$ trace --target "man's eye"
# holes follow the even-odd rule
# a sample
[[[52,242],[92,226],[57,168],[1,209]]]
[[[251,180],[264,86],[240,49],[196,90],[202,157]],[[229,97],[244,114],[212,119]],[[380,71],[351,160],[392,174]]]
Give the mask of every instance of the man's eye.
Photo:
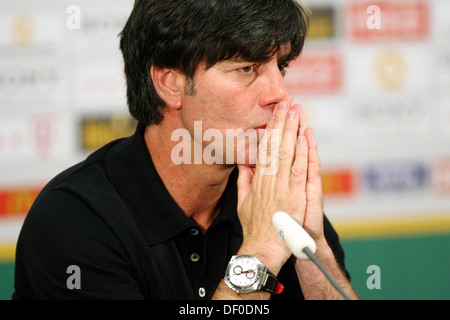
[[[288,64],[286,63],[282,63],[284,64],[279,64],[279,66],[278,66],[280,71],[282,72],[286,71],[286,68],[288,68]]]
[[[247,66],[240,69],[242,71],[245,73],[250,73],[254,70],[254,66],[252,65],[248,66]]]

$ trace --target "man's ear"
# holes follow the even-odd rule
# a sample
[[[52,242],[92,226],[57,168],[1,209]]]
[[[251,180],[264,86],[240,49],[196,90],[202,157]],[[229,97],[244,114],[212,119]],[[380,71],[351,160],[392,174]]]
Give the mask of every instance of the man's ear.
[[[151,76],[153,83],[155,89],[160,98],[166,103],[167,107],[174,109],[180,109],[183,104],[183,100],[185,77],[182,73],[176,70],[167,68],[159,68],[152,66],[150,70]]]

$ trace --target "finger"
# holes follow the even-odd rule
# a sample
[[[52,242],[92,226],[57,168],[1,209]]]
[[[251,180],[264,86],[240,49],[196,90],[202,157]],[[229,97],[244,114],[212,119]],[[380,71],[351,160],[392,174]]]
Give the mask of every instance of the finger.
[[[304,111],[303,106],[299,105],[300,121],[300,130],[299,130],[301,135],[304,135],[305,131],[308,126],[306,117]]]
[[[318,151],[316,139],[315,139],[312,128],[307,128],[305,131],[305,135],[308,141],[309,150],[308,151],[309,156],[308,159],[308,175],[306,187],[307,206],[304,224],[305,229],[307,229],[311,236],[315,239],[319,239],[323,232],[323,194],[320,174],[321,168],[321,164]]]
[[[285,101],[281,101],[278,105],[274,112],[272,117],[274,120],[273,129],[278,129],[282,130],[284,127],[286,116],[289,110],[290,110],[290,105]]]
[[[308,143],[307,138],[303,135],[299,135],[297,141],[295,152],[295,158],[292,167],[291,171],[290,184],[290,190],[294,193],[300,196],[304,195],[306,189],[306,185],[308,170]]]
[[[267,124],[266,128],[259,137],[258,147],[257,158],[257,163],[254,170],[254,175],[258,178],[261,174],[261,168],[264,162],[265,163],[266,163],[267,153],[267,145],[268,143],[270,130],[273,128],[275,120],[275,115],[278,109],[278,104],[274,106],[273,113],[273,114],[271,118]]]
[[[314,136],[313,129],[308,127],[305,131],[305,135],[307,139],[308,143],[308,184],[315,186],[321,185],[321,176],[320,178],[321,170],[321,163],[318,151],[317,142]]]
[[[304,132],[307,127],[307,123],[303,108],[300,104],[295,104],[292,108],[296,109],[299,115],[299,135],[304,135]]]
[[[278,153],[288,111],[290,109],[288,103],[282,100],[275,108],[272,118],[260,143],[258,153],[258,161],[256,169],[259,175],[273,175],[277,173],[278,169]]]
[[[288,188],[291,172],[291,170],[295,156],[296,142],[298,138],[299,120],[299,114],[295,108],[291,108],[288,113],[283,132],[283,136],[279,150],[279,156],[278,154],[279,161],[278,178],[282,186],[285,181]]]

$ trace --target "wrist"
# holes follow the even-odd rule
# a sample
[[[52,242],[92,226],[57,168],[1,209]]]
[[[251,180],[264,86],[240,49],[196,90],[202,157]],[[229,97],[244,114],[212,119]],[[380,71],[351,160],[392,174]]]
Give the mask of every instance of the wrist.
[[[308,259],[296,259],[294,263],[296,272],[300,282],[305,299],[322,300],[341,299],[345,297],[336,290],[336,289],[314,262]],[[338,263],[331,248],[325,241],[325,245],[320,245],[320,250],[316,250],[315,254],[322,265],[345,292],[350,295],[351,299],[359,299],[359,298]]]
[[[236,255],[250,255],[255,257],[271,272],[276,276],[277,276],[283,265],[288,260],[291,255],[289,251],[281,249],[273,248],[269,246],[258,246],[246,243],[243,243]]]

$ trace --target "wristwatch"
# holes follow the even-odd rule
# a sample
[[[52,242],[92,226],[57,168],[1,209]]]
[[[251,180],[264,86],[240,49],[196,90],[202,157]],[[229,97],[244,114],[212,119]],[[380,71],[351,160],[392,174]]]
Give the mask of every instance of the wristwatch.
[[[277,295],[283,291],[284,287],[277,279],[256,257],[248,255],[236,255],[231,258],[226,270],[224,280],[231,289],[238,293],[251,293],[260,290],[264,290]]]

